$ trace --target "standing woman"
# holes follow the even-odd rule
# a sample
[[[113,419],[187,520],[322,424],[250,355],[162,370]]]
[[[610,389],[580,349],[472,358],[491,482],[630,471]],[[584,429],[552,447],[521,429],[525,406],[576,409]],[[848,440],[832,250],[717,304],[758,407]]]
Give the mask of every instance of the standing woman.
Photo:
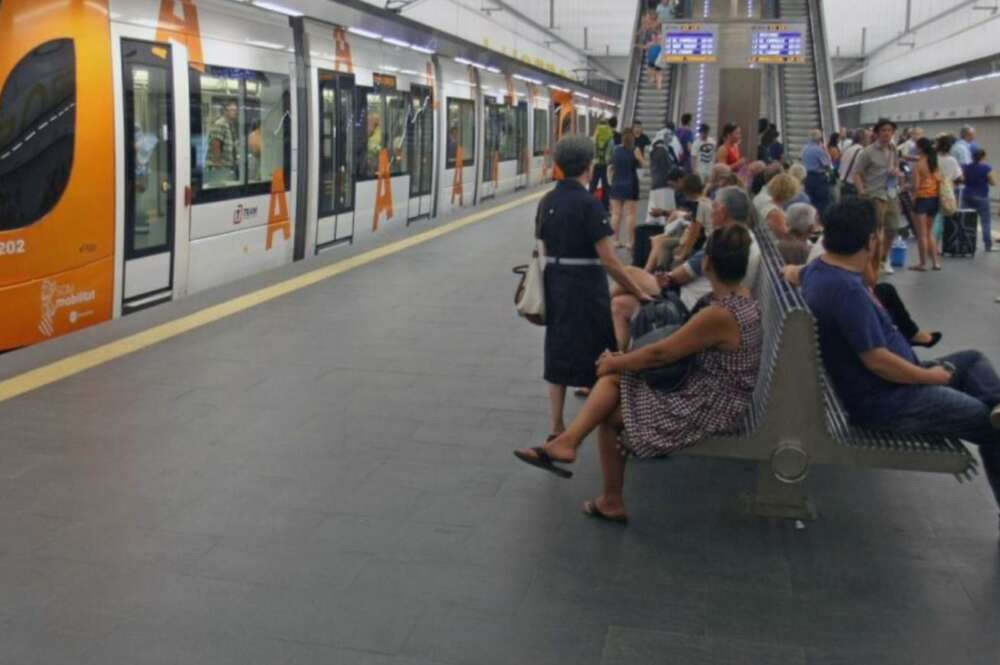
[[[936,244],[931,232],[932,223],[939,210],[940,176],[938,166],[938,156],[935,147],[928,138],[922,137],[916,143],[919,158],[913,173],[912,189],[915,194],[914,219],[918,241],[919,257],[919,264],[910,267],[911,270],[926,271],[926,262],[929,256],[934,270],[941,270]]]
[[[641,151],[635,144],[634,130],[630,127],[622,131],[622,143],[615,148],[610,164],[611,176],[611,224],[616,246],[620,248],[619,233],[623,207],[626,221],[626,247],[631,250],[633,246],[637,202],[639,198],[639,183],[637,169],[646,165]]]
[[[746,160],[741,154],[740,147],[741,135],[741,131],[740,127],[733,123],[728,123],[723,128],[720,140],[720,146],[717,152],[716,159],[716,163],[723,164],[730,168],[732,172],[736,173],[745,166]]]
[[[832,163],[832,167],[834,171],[838,171],[842,153],[840,147],[840,134],[837,132],[833,132],[830,136],[827,146],[827,150]]]
[[[977,147],[972,150],[973,163],[964,167],[965,182],[964,203],[969,207],[975,209],[979,214],[986,253],[994,251],[993,246],[991,227],[990,192],[990,186],[997,186],[997,180],[991,166],[985,162],[986,152],[982,149]]]
[[[944,134],[937,137],[935,145],[938,155],[938,172],[942,182],[947,181],[952,183],[959,207],[963,207],[960,186],[964,178],[963,170],[957,159],[950,154],[955,142],[955,136]],[[937,244],[939,254],[942,249],[944,218],[940,210],[932,222],[932,236]]]
[[[565,431],[563,416],[566,386],[591,386],[596,382],[595,363],[605,350],[616,348],[610,306],[608,274],[628,292],[644,300],[650,300],[627,274],[616,253],[610,238],[612,232],[602,205],[586,190],[592,175],[594,144],[588,137],[570,135],[556,144],[554,159],[565,176],[540,202],[536,216],[536,237],[543,241],[545,256],[544,282],[546,327],[544,354],[544,379],[548,383],[552,436]]]

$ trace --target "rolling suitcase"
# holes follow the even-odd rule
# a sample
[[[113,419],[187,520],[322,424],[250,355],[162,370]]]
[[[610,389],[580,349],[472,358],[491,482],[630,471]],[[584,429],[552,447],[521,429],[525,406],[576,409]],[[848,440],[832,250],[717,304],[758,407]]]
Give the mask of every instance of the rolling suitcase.
[[[960,209],[953,215],[943,217],[943,238],[941,250],[942,254],[961,257],[973,257],[976,251],[977,241],[978,213],[972,209]]]

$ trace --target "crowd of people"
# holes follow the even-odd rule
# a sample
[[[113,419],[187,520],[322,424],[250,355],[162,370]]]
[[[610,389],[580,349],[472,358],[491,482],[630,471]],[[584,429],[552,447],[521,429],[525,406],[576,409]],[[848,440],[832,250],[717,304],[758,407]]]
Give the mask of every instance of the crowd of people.
[[[786,163],[777,127],[764,119],[758,128],[758,159],[751,161],[741,151],[742,128],[727,123],[716,142],[706,124],[692,131],[690,114],[684,114],[680,128],[669,124],[649,139],[640,125],[618,129],[615,119],[599,124],[594,137],[570,136],[558,142],[553,156],[566,177],[539,204],[535,229],[545,254],[544,286],[546,302],[545,379],[549,385],[551,432],[544,444],[514,451],[518,459],[567,479],[585,437],[596,429],[603,479],[602,493],[582,507],[588,515],[617,522],[628,521],[623,494],[625,459],[663,456],[738,425],[750,403],[759,369],[762,334],[760,311],[751,291],[762,265],[755,233],[770,233],[785,261],[784,278],[800,288],[817,321],[823,362],[853,422],[872,428],[955,436],[979,446],[986,474],[1000,504],[1000,379],[987,358],[973,350],[922,362],[913,349],[938,345],[943,333],[925,330],[916,324],[893,285],[880,280],[891,269],[886,254],[906,221],[918,240],[919,258],[913,270],[940,269],[940,244],[934,236],[948,196],[958,196],[979,211],[986,248],[992,248],[988,189],[994,177],[971,127],[963,127],[958,138],[942,135],[932,141],[914,129],[897,138],[897,125],[883,118],[870,128],[839,132],[827,138],[816,129],[794,164]],[[678,297],[691,314],[675,333],[634,349],[631,327],[643,305],[667,297]],[[618,251],[635,251],[640,168],[650,168],[651,188],[644,224],[657,227],[642,265],[625,265]],[[650,369],[680,362],[692,358],[690,371],[679,387],[661,390],[643,378]],[[563,414],[568,387],[588,397],[577,416],[567,426]],[[610,199],[610,217],[600,194]]]

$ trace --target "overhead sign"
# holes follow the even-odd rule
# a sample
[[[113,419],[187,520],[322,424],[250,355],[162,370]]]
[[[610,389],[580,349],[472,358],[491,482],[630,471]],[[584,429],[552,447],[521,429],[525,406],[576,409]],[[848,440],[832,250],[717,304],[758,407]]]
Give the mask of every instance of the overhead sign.
[[[663,30],[663,59],[668,63],[697,63],[716,62],[717,58],[716,47],[718,40],[718,24],[684,23],[665,23]]]
[[[774,23],[770,24],[755,24],[752,29],[750,62],[773,64],[805,64],[805,58],[806,54],[803,36],[807,34],[808,26],[804,23]]]

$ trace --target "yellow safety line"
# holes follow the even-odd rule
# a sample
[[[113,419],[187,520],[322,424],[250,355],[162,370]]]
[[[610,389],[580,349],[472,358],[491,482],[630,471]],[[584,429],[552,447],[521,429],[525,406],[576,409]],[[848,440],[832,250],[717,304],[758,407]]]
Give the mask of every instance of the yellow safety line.
[[[239,297],[218,304],[129,336],[51,363],[0,382],[0,403],[124,356],[317,283],[442,236],[540,198],[544,195],[543,191],[479,212],[415,235],[363,253]]]

